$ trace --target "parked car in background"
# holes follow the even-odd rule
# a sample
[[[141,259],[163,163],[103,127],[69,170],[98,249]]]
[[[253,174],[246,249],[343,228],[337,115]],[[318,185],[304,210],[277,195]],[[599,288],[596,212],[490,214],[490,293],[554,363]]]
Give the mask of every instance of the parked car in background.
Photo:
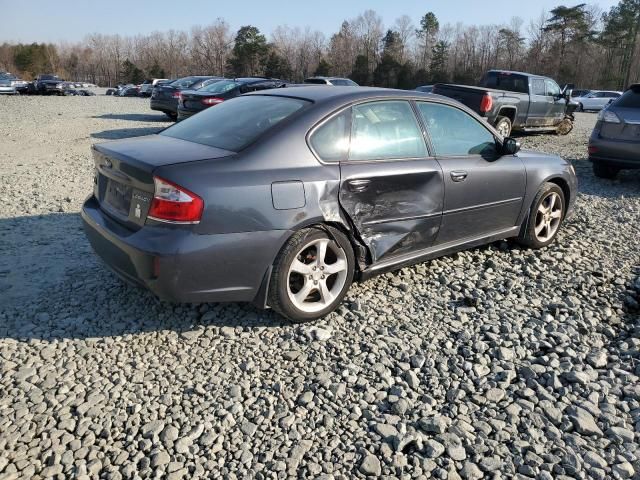
[[[178,102],[178,121],[182,120],[192,115],[212,106],[217,105],[227,100],[249,92],[283,87],[287,83],[281,80],[253,77],[246,78],[224,79],[209,84],[197,90],[185,90],[181,91]]]
[[[59,86],[64,80],[55,75],[51,74],[39,74],[33,82],[35,94],[54,94],[61,95],[64,89]]]
[[[269,306],[292,321],[307,321],[322,317],[338,307],[354,279],[360,280],[459,250],[511,237],[532,248],[550,246],[575,202],[577,186],[573,166],[558,156],[520,150],[514,138],[504,138],[470,109],[448,98],[386,88],[316,87],[265,90],[235,97],[156,134],[93,145],[95,172],[92,195],[83,203],[82,214],[85,231],[95,252],[122,278],[151,290],[161,299],[179,302],[249,301],[261,307]]]
[[[152,93],[153,89],[154,86],[159,82],[169,80],[167,79],[148,79],[143,82],[140,86],[140,95],[146,97],[150,97]]]
[[[29,92],[30,82],[23,80],[12,74],[8,72],[0,72],[0,82],[3,87],[0,91],[0,93],[10,93],[6,87],[8,81],[9,86],[13,87],[14,91],[13,93],[24,94]]]
[[[592,90],[586,89],[574,89],[572,92],[572,98],[576,98],[585,96],[592,92]]]
[[[615,91],[592,91],[584,96],[573,99],[578,104],[577,111],[600,111],[610,103],[621,96],[623,92]]]
[[[419,86],[414,89],[416,91],[422,92],[425,93],[432,93],[433,89],[433,85],[422,85],[424,86]]]
[[[323,85],[342,86],[360,86],[355,82],[349,78],[335,77],[315,76],[304,79],[304,83],[313,84]]]
[[[640,169],[640,84],[633,85],[598,114],[598,120],[589,140],[588,152],[590,160],[593,164],[593,171],[596,176],[610,179],[615,178],[621,169]]]
[[[137,85],[129,84],[120,89],[119,93],[118,91],[118,96],[125,97],[136,97],[140,96],[139,93],[139,88]]]
[[[527,132],[553,132],[563,135],[568,134],[573,128],[573,113],[577,105],[570,101],[572,86],[568,85],[563,89],[551,78],[521,72],[492,70],[485,74],[477,87],[464,85],[438,84],[434,86],[433,93],[446,96],[459,101],[482,116],[504,136],[509,136],[513,130]]]
[[[179,95],[182,90],[191,89],[196,90],[212,82],[220,80],[224,77],[212,76],[190,76],[180,78],[169,83],[164,83],[153,88],[150,104],[150,109],[163,112],[173,120],[177,119],[178,111],[177,113]]]
[[[13,84],[13,77],[9,74],[0,74],[0,94],[8,94],[13,95],[17,93],[16,87]]]

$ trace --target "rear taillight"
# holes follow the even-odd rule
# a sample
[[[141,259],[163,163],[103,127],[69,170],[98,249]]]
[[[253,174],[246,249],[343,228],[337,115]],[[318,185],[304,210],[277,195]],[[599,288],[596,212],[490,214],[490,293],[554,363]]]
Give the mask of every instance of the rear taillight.
[[[492,108],[493,104],[493,100],[490,94],[486,93],[483,97],[481,101],[480,107],[480,111],[481,113],[485,113],[489,112]]]
[[[209,97],[211,98],[204,98],[201,102],[202,104],[210,106],[212,105],[216,105],[223,102],[225,100],[224,99],[213,97]]]
[[[597,147],[593,146],[588,146],[588,153],[591,154],[596,154],[598,151]]]
[[[181,93],[178,91],[176,91],[172,93],[172,97],[178,99],[181,97]]]
[[[204,206],[203,200],[197,195],[177,185],[158,177],[154,177],[155,193],[149,210],[148,217],[153,220],[175,223],[198,223],[200,222]]]

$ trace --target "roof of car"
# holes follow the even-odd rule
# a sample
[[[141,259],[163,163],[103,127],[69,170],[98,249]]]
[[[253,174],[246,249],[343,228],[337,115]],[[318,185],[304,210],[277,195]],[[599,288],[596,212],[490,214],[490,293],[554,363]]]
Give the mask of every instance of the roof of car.
[[[316,102],[321,102],[340,98],[344,100],[349,101],[361,99],[390,97],[405,98],[436,98],[443,99],[449,102],[452,100],[442,96],[413,91],[372,87],[337,86],[330,88],[320,86],[309,86],[304,88],[294,87],[282,88],[249,93],[248,95],[267,95],[282,96],[305,99]]]

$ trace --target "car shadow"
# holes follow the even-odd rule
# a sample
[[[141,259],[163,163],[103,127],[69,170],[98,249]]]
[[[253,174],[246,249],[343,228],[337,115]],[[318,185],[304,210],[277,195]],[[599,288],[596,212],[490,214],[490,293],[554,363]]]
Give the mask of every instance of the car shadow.
[[[291,327],[291,323],[270,310],[261,310],[250,304],[176,304],[159,301],[148,291],[128,285],[109,270],[96,256],[84,234],[79,213],[57,213],[0,220],[0,337],[21,340],[37,339],[41,340],[103,338],[172,329],[178,334],[208,326],[234,328],[239,333],[244,328],[268,327],[272,328]]]
[[[162,127],[140,127],[138,128],[126,128],[106,130],[99,132],[95,132],[90,135],[93,138],[110,140],[134,137],[155,134],[160,132],[165,129]]]
[[[131,114],[110,114],[96,115],[92,117],[98,119],[121,120],[144,122],[158,122],[167,123],[171,122],[167,116],[163,114],[139,114],[133,113]]]

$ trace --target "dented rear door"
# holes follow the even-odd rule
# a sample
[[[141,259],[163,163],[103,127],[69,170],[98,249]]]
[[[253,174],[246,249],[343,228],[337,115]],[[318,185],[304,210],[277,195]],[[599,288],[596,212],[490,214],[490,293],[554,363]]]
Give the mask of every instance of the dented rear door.
[[[349,215],[361,238],[368,247],[374,262],[426,248],[433,244],[438,233],[443,209],[444,187],[442,170],[438,162],[428,154],[421,128],[416,120],[410,103],[404,100],[371,102],[353,106],[351,144],[348,159],[341,162],[341,176],[340,203],[345,212]]]

